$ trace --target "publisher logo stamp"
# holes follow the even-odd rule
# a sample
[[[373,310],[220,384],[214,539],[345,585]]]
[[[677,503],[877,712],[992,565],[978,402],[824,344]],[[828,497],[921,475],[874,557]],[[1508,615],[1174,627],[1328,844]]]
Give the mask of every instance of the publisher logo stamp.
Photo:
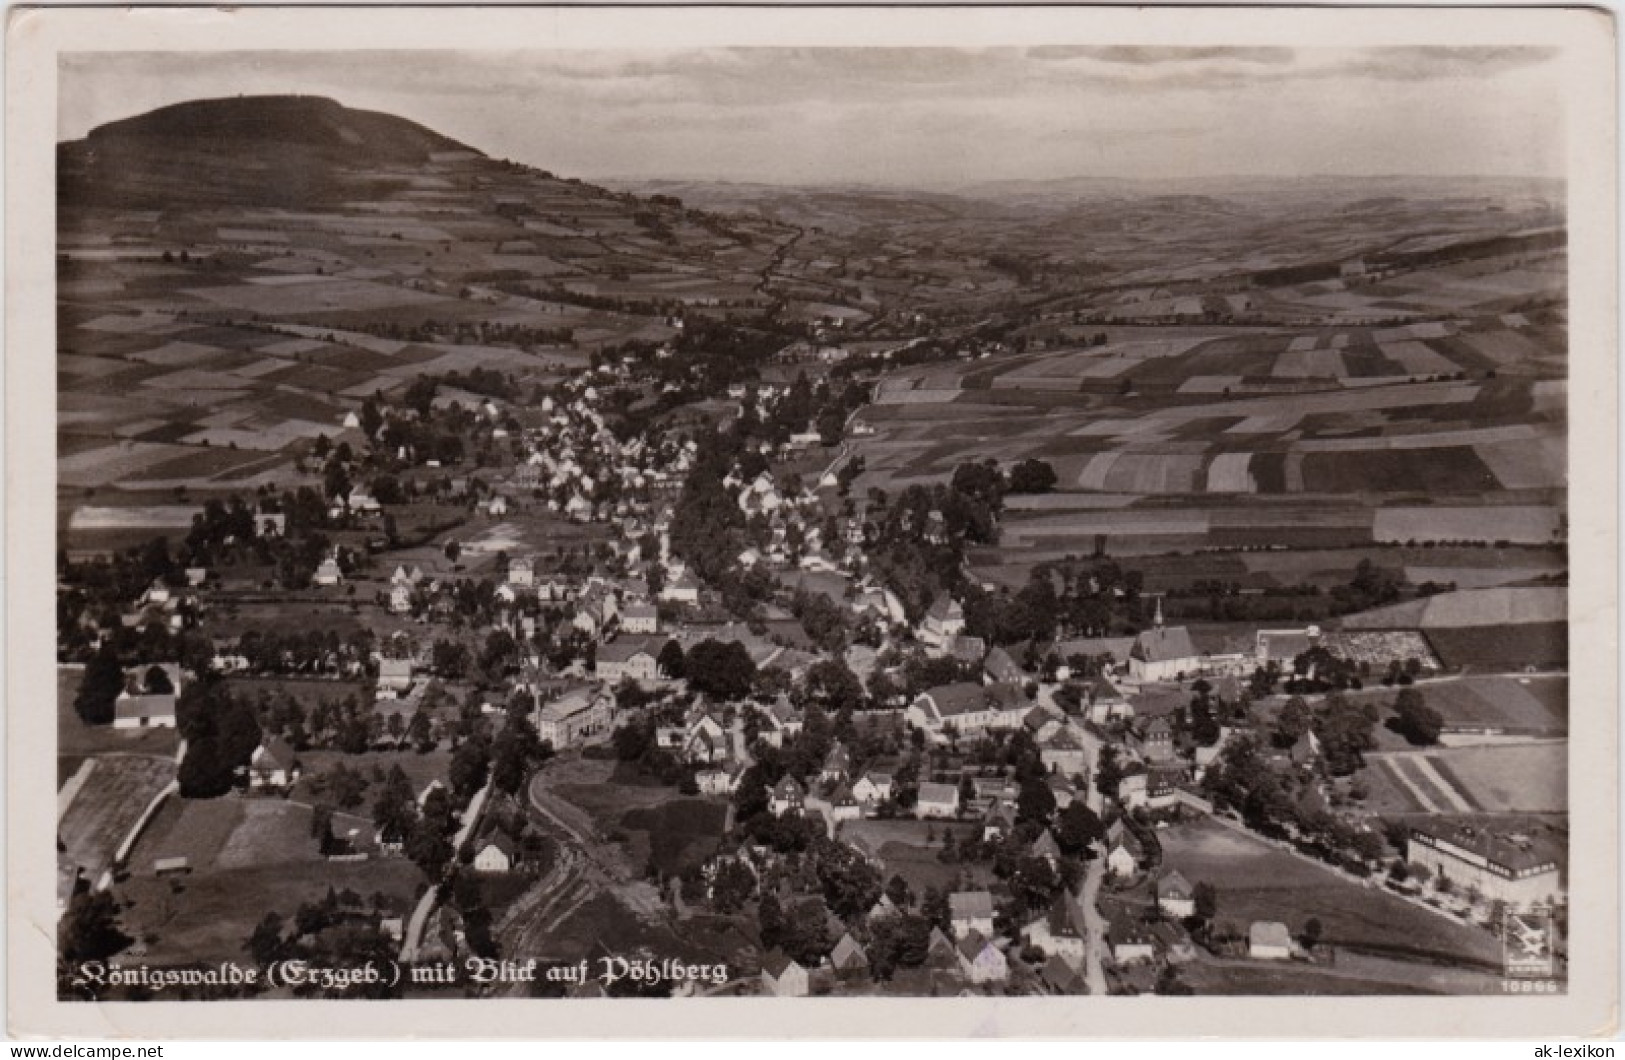
[[[1507,976],[1525,978],[1547,978],[1556,974],[1555,927],[1551,914],[1543,911],[1509,912],[1505,916],[1502,936],[1504,971]]]

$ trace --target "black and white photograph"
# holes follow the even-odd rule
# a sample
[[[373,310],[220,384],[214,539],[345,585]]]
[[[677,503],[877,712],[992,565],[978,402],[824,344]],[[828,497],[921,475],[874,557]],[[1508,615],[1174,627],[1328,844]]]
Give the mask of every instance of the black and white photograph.
[[[917,37],[752,33],[630,41],[497,34],[482,48],[451,38],[182,48],[141,24],[126,44],[52,53],[47,240],[26,251],[38,276],[39,446],[10,452],[46,484],[24,518],[42,534],[32,687],[7,710],[36,716],[25,800],[43,818],[52,756],[56,814],[26,858],[55,868],[55,971],[34,971],[63,1008],[132,1002],[458,1001],[689,999],[1031,999],[1108,1014],[1129,997],[1490,999],[1502,1009],[1617,988],[1614,863],[1588,876],[1598,920],[1574,897],[1582,857],[1614,851],[1613,661],[1580,642],[1570,578],[1613,601],[1613,513],[1571,509],[1571,477],[1614,458],[1575,447],[1576,420],[1614,422],[1612,316],[1581,341],[1577,269],[1576,137],[1586,134],[1570,41],[1594,13],[1547,11],[1551,34],[1304,35],[1288,44],[1205,20],[1181,34],[1122,11],[1103,34],[1066,23],[1019,43],[940,43],[916,10]],[[1575,947],[1609,946],[1606,977],[1583,983]],[[1600,751],[1608,775],[1580,767],[1581,744]],[[654,12],[681,29],[704,9]]]

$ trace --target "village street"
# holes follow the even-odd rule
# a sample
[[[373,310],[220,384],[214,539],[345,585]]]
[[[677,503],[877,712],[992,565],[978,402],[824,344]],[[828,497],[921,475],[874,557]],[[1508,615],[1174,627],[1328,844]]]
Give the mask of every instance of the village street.
[[[1109,991],[1103,969],[1103,952],[1105,944],[1105,922],[1098,910],[1096,902],[1105,871],[1104,857],[1096,857],[1088,860],[1085,878],[1079,896],[1087,931],[1085,958],[1085,973],[1090,995],[1103,996]]]

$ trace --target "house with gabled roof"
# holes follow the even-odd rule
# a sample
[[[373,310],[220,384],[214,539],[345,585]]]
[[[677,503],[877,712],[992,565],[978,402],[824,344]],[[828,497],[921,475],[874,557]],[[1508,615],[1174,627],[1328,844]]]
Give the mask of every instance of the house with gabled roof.
[[[829,955],[830,965],[839,979],[849,981],[867,978],[869,974],[869,961],[865,951],[849,932],[842,935]]]
[[[652,635],[659,632],[660,623],[657,606],[646,602],[630,602],[622,608],[619,617],[620,626],[623,633],[634,634]]]
[[[832,745],[824,761],[820,774],[820,781],[824,783],[844,783],[849,779],[852,767],[851,755],[840,741],[836,740]]]
[[[612,683],[629,679],[640,683],[653,682],[659,679],[657,650],[649,640],[634,636],[622,636],[611,642],[597,646],[594,658],[595,672],[600,679]]]
[[[1086,976],[1058,953],[1049,957],[1040,973],[1040,979],[1054,993],[1064,995],[1084,995],[1088,993]]]
[[[1033,842],[1028,852],[1031,856],[1047,860],[1053,867],[1061,859],[1061,851],[1052,831],[1047,826]]]
[[[974,733],[991,728],[1018,728],[1032,704],[1020,686],[1005,684],[986,686],[969,681],[931,688],[921,693],[905,711],[905,722],[940,737],[950,725],[960,734]]]
[[[1027,676],[1003,647],[996,646],[988,651],[982,663],[985,680],[988,684],[1011,683],[1021,683],[1027,680]]]
[[[292,747],[278,735],[263,740],[251,756],[247,773],[249,787],[254,790],[285,790],[297,782],[301,771],[297,757]]]
[[[959,966],[959,956],[958,951],[952,940],[939,927],[933,926],[928,937],[927,956],[923,967],[935,970],[957,970]]]
[[[1249,929],[1249,958],[1265,960],[1286,960],[1291,958],[1292,943],[1290,932],[1284,923],[1268,921],[1253,922]]]
[[[809,993],[809,975],[806,969],[781,951],[774,950],[763,956],[761,976],[764,992],[772,996],[785,997],[806,997]]]
[[[1044,766],[1052,772],[1068,775],[1081,774],[1086,768],[1088,759],[1082,736],[1071,725],[1060,725],[1038,742],[1040,758]]]
[[[1117,876],[1126,878],[1136,873],[1145,855],[1143,844],[1136,834],[1120,818],[1107,828],[1106,843],[1107,852],[1106,861],[1108,869]]]
[[[176,715],[177,696],[172,693],[155,694],[151,693],[132,694],[128,692],[121,692],[115,699],[113,725],[114,729],[125,729],[154,727],[175,728],[177,724]]]
[[[915,808],[917,817],[922,819],[939,818],[953,818],[959,815],[959,791],[954,785],[934,782],[922,782],[918,787]]]
[[[782,816],[787,813],[800,813],[804,807],[806,796],[805,788],[793,777],[787,774],[773,788],[770,795],[769,807],[774,816]]]
[[[510,872],[517,860],[517,846],[504,830],[494,829],[478,845],[472,864],[476,872],[489,873],[505,873]]]
[[[1175,869],[1165,874],[1156,881],[1156,899],[1158,907],[1165,913],[1173,917],[1182,918],[1193,916],[1195,911],[1194,889],[1187,879]]]
[[[1063,890],[1057,894],[1047,910],[1024,927],[1023,932],[1030,944],[1041,948],[1048,954],[1057,955],[1072,961],[1083,961],[1087,945],[1087,926],[1077,900]]]
[[[852,794],[871,814],[882,803],[890,799],[892,795],[894,779],[891,773],[870,770],[852,784]]]
[[[994,931],[994,912],[992,894],[985,890],[956,892],[949,895],[951,925],[956,936],[963,937],[974,930],[986,936],[991,936]]]
[[[946,649],[951,639],[964,632],[966,621],[962,605],[945,593],[938,596],[924,617],[919,634],[921,641],[940,649]]]
[[[1155,955],[1155,938],[1149,930],[1125,914],[1117,913],[1109,919],[1106,934],[1106,940],[1114,962],[1120,965],[1153,960]]]
[[[979,984],[1004,982],[1009,976],[1009,965],[1004,953],[990,941],[989,935],[973,929],[960,942],[957,947],[961,970],[971,982]]]

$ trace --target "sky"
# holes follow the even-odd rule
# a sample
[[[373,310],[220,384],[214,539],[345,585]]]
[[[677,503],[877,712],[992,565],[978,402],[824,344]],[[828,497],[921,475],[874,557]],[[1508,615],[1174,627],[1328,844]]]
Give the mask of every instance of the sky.
[[[1535,47],[1331,49],[1044,46],[1031,48],[757,48],[623,51],[70,53],[59,64],[59,137],[75,140],[97,125],[182,100],[243,94],[292,93],[329,96],[348,106],[398,114],[495,156],[590,180],[718,180],[788,184],[860,183],[931,187],[1004,180],[1371,175],[1561,177],[1564,153],[1560,53]]]

